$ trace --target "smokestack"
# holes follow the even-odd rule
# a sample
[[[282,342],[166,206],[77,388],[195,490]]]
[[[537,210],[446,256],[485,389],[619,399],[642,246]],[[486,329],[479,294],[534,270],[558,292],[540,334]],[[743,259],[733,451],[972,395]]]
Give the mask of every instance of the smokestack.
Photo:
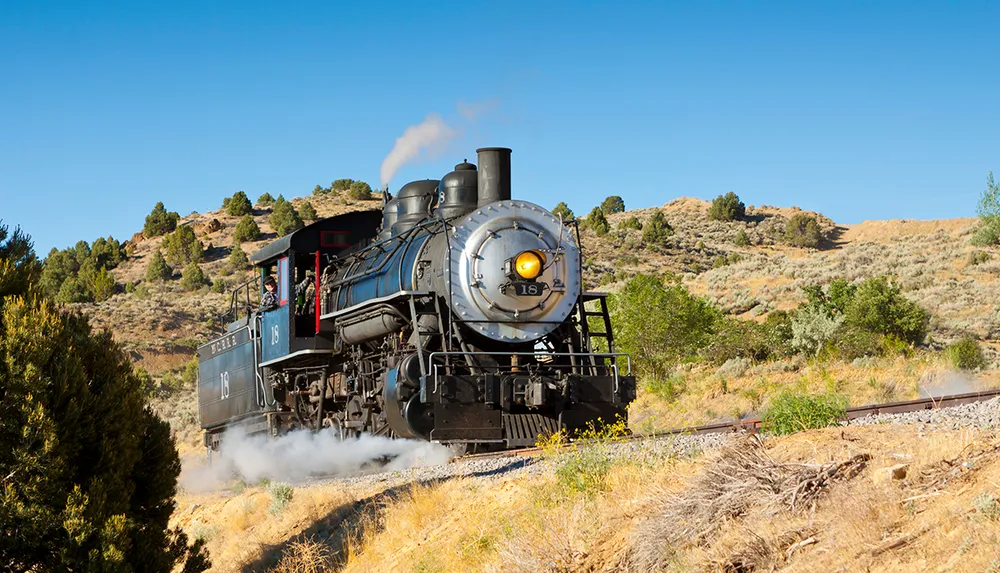
[[[494,202],[511,199],[511,177],[510,158],[512,150],[508,148],[492,147],[477,149],[478,159],[478,208]]]

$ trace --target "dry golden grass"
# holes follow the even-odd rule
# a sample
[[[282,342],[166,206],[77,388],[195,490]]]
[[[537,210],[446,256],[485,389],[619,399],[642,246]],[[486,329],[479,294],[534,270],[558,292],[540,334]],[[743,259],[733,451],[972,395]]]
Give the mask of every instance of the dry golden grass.
[[[749,367],[743,374],[733,377],[720,375],[720,369],[704,366],[694,367],[677,375],[675,382],[682,391],[670,402],[641,383],[638,398],[629,408],[629,423],[634,430],[645,433],[688,426],[751,418],[759,415],[773,397],[784,390],[808,393],[838,392],[848,396],[852,406],[915,399],[928,390],[935,395],[960,393],[1000,387],[1000,378],[996,370],[974,373],[952,371],[941,355],[921,351],[913,356],[862,360],[851,362],[813,362],[802,360],[767,363]]]

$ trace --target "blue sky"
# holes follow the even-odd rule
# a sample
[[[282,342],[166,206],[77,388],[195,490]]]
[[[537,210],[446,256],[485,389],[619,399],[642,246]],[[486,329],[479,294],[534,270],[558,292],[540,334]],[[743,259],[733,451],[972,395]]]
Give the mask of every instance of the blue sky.
[[[996,30],[1000,4],[883,2],[433,2],[235,2],[44,2],[0,3],[0,217],[32,234],[39,252],[102,236],[131,237],[157,200],[182,214],[214,209],[231,193],[305,195],[317,184],[348,176],[378,184],[380,164],[404,129],[437,112],[460,134],[441,155],[400,169],[390,184],[392,191],[411,178],[438,178],[481,145],[512,147],[514,195],[550,207],[563,199],[580,215],[611,193],[623,196],[629,208],[661,205],[678,196],[710,197],[733,190],[748,204],[794,205],[824,213],[843,224],[870,219],[971,217],[989,169],[1000,171],[1000,45]],[[471,122],[458,111],[469,104],[483,111]]]

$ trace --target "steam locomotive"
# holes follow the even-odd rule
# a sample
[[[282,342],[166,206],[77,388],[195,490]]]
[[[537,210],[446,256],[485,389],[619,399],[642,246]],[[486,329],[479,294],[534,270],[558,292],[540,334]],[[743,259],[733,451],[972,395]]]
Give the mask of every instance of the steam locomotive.
[[[345,438],[363,433],[429,440],[464,449],[501,449],[532,445],[540,435],[623,419],[636,393],[628,356],[615,351],[605,294],[582,291],[582,257],[577,226],[532,203],[511,198],[510,148],[478,148],[478,166],[464,161],[441,179],[408,182],[379,210],[356,212],[323,219],[274,241],[252,255],[257,277],[233,290],[229,311],[223,315],[224,334],[199,347],[199,416],[206,447],[216,450],[226,429],[235,425],[274,436],[296,428],[335,432]],[[270,309],[257,308],[263,282],[270,277],[277,282],[277,305]]]

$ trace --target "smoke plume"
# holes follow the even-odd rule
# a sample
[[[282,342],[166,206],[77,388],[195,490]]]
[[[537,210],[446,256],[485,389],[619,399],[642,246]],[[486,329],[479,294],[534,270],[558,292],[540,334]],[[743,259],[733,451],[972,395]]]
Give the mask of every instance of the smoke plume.
[[[381,187],[385,188],[401,166],[421,158],[433,159],[445,150],[450,142],[460,134],[460,130],[454,128],[448,125],[439,114],[431,113],[421,123],[408,127],[396,141],[393,148],[383,161],[380,170]]]
[[[374,465],[386,470],[396,470],[445,463],[453,456],[451,450],[443,445],[416,440],[396,439],[368,435],[342,440],[331,432],[314,433],[306,430],[296,431],[271,439],[261,434],[248,436],[242,428],[237,427],[225,432],[219,451],[214,455],[211,466],[185,467],[180,478],[180,486],[190,491],[205,491],[220,487],[229,479],[238,478],[253,484],[263,479],[295,483],[314,477],[334,477],[357,473]]]

